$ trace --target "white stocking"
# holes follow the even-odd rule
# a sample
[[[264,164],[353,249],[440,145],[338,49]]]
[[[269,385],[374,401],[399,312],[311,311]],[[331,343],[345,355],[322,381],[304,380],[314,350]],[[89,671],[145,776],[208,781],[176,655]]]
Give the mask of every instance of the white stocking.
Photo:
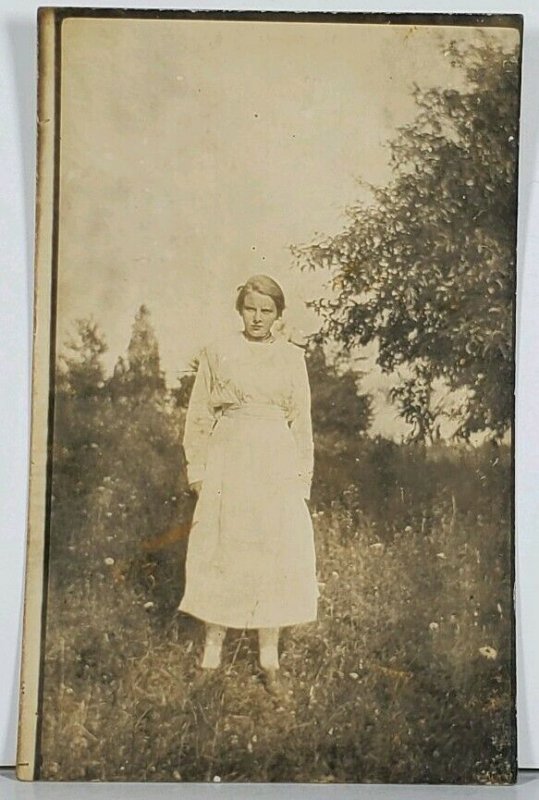
[[[201,666],[205,669],[217,669],[221,663],[222,648],[226,633],[226,627],[213,624],[206,624],[206,634],[204,654]]]
[[[268,670],[279,669],[278,647],[279,633],[279,628],[261,628],[258,630],[260,657],[260,664],[263,669]]]

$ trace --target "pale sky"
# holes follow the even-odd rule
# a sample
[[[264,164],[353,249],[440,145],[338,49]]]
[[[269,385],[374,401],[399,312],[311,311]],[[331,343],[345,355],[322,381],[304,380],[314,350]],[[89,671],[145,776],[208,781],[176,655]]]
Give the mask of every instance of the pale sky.
[[[309,333],[319,324],[303,301],[323,294],[323,276],[293,269],[289,245],[311,242],[316,235],[338,233],[345,223],[344,208],[363,196],[357,179],[382,185],[390,176],[386,143],[398,126],[414,119],[412,85],[461,87],[461,76],[450,67],[443,45],[454,38],[463,43],[478,41],[478,29],[461,28],[227,21],[74,18],[64,21],[62,37],[62,122],[58,323],[60,346],[74,319],[93,315],[105,334],[110,349],[109,368],[126,349],[134,316],[142,302],[149,307],[160,345],[162,364],[171,385],[203,343],[240,324],[233,308],[236,288],[252,273],[266,272],[282,283],[288,303],[287,323]],[[364,387],[377,396],[375,429],[389,435],[403,429],[383,400],[392,380],[381,376],[370,357]],[[485,29],[481,35],[515,40],[517,32]]]

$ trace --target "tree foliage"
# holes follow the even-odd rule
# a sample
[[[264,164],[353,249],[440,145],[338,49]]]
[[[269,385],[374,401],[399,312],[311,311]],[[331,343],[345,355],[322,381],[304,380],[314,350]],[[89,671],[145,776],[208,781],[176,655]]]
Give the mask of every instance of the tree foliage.
[[[350,437],[355,440],[369,428],[372,418],[372,402],[369,395],[360,393],[358,375],[350,370],[340,373],[335,365],[328,363],[322,346],[318,344],[311,347],[306,354],[312,397],[312,418],[314,430],[319,434],[336,434],[339,438]]]
[[[108,348],[104,338],[94,320],[90,318],[76,320],[74,332],[65,345],[65,351],[59,355],[56,377],[58,389],[78,397],[92,397],[102,389],[104,385],[105,373],[101,358]]]
[[[164,396],[166,388],[164,373],[161,369],[158,341],[152,324],[150,312],[146,306],[142,305],[135,316],[132,328],[132,332],[127,351],[127,360],[120,356],[117,361],[111,381],[111,391],[115,396],[122,395],[132,398],[147,399],[149,395],[156,393]]]
[[[164,375],[161,369],[158,342],[150,318],[150,313],[146,306],[142,305],[136,315],[132,330],[132,335],[127,349],[128,364],[127,377],[131,384],[138,386],[145,386],[156,391],[164,391],[165,387]]]
[[[187,409],[194,384],[197,370],[198,370],[198,358],[193,358],[189,365],[189,369],[181,377],[178,382],[178,386],[171,389],[170,393],[173,404],[178,408]]]
[[[406,381],[393,392],[402,414],[414,424],[416,438],[428,438],[437,419],[430,405],[432,383],[439,378],[452,390],[466,389],[457,434],[467,439],[474,431],[487,431],[500,438],[510,425],[513,403],[513,309],[516,225],[516,178],[519,72],[517,55],[487,42],[459,51],[453,44],[445,53],[466,80],[464,90],[413,88],[417,111],[414,121],[402,127],[389,145],[394,176],[385,187],[370,187],[373,201],[348,208],[349,222],[344,232],[294,250],[302,268],[329,268],[335,297],[313,303],[324,321],[318,340],[332,339],[344,348],[378,342],[378,363],[385,373],[401,369]]]
[[[159,349],[145,309],[136,315],[127,356],[119,358],[112,376],[106,374],[103,357],[107,347],[97,325],[91,320],[80,320],[59,361],[56,385],[53,453],[51,558],[57,565],[57,578],[65,583],[84,579],[89,573],[102,574],[105,556],[116,563],[140,556],[140,543],[174,525],[191,509],[181,442],[185,414],[162,401],[166,387],[159,368]],[[179,572],[172,564],[167,575],[179,593]]]

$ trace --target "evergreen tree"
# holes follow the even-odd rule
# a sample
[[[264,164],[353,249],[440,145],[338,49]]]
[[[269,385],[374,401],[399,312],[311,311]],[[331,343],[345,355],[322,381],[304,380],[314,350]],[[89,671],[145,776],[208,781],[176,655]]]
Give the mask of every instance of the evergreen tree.
[[[58,360],[57,377],[57,391],[64,392],[80,398],[92,397],[99,393],[104,386],[105,375],[101,357],[108,349],[103,336],[99,330],[98,325],[90,318],[86,318],[75,321],[75,332],[66,343],[66,352],[61,353]]]
[[[164,395],[166,388],[164,374],[161,369],[158,342],[150,318],[150,313],[146,306],[142,305],[136,315],[132,328],[132,333],[127,352],[127,367],[124,372],[124,363],[117,363],[120,383],[125,383],[130,395],[134,396],[158,393]]]

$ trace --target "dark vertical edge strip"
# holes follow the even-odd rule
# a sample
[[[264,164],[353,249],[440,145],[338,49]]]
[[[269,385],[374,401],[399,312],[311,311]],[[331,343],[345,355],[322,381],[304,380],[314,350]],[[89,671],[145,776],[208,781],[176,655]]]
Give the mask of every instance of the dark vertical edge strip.
[[[54,27],[54,153],[53,204],[51,271],[49,349],[49,390],[47,424],[47,454],[43,570],[43,595],[41,617],[41,631],[37,720],[34,768],[34,781],[40,778],[42,757],[41,756],[43,713],[44,675],[47,626],[48,593],[52,487],[55,402],[56,344],[59,223],[60,166],[61,120],[61,34],[63,17],[55,12]]]

